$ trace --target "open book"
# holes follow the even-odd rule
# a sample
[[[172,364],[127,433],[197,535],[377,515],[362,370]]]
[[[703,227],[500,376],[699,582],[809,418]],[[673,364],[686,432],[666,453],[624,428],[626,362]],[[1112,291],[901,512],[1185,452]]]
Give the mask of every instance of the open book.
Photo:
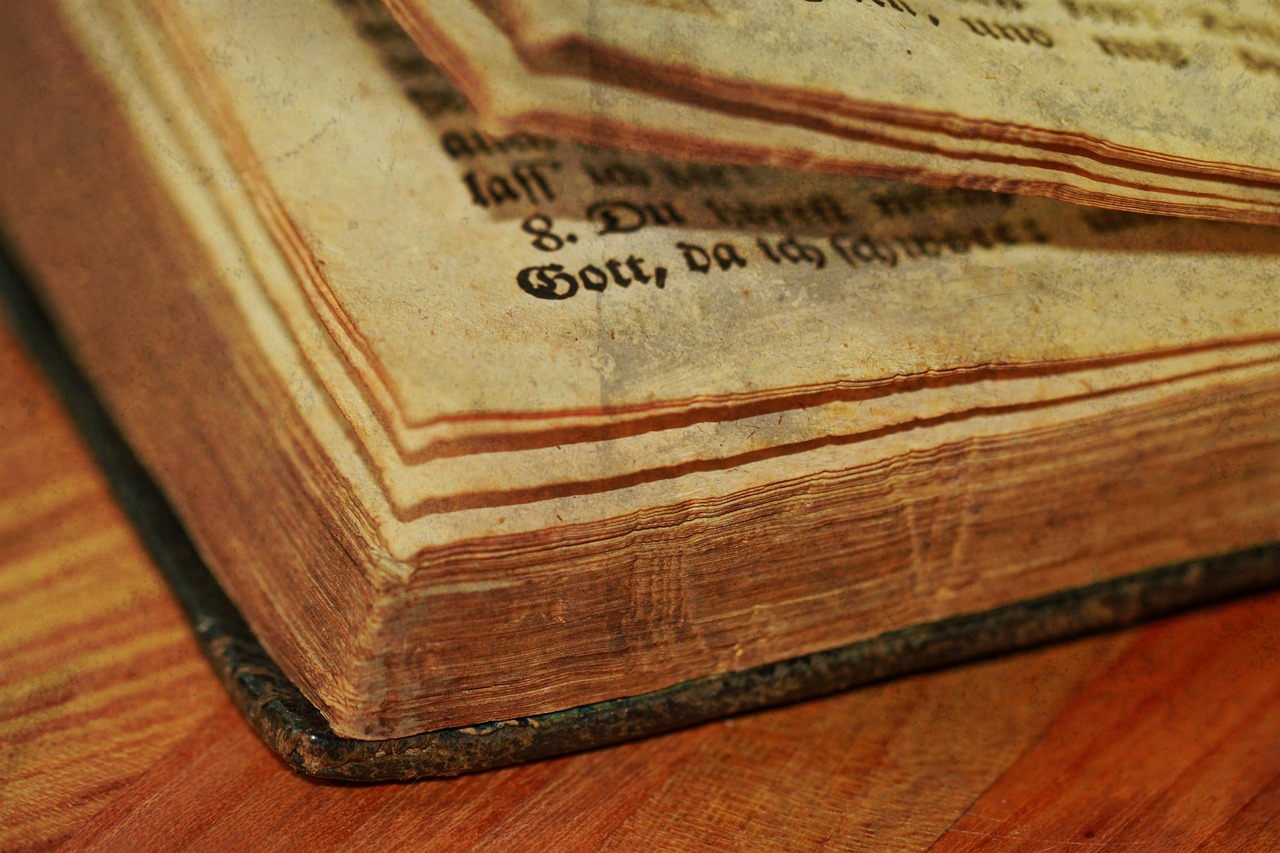
[[[526,132],[492,135],[388,15],[375,6],[295,0],[45,0],[6,7],[2,140],[13,156],[0,173],[0,216],[71,346],[222,584],[273,658],[342,737],[377,740],[531,718],[759,667],[1280,539],[1280,302],[1274,298],[1280,234],[1268,226],[1152,216],[1053,200],[604,149]],[[1217,213],[1267,211],[1269,165],[1246,158],[1250,124],[1225,156],[1242,192]],[[1177,193],[1183,173],[1149,193]]]

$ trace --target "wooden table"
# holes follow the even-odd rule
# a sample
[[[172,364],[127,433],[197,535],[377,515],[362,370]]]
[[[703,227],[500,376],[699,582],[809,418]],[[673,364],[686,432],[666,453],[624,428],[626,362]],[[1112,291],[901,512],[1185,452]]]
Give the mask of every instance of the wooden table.
[[[298,847],[557,849],[809,848],[1035,850],[1280,849],[1280,594],[1261,596],[1118,633],[894,682],[829,699],[733,719],[610,749],[452,780],[382,785],[317,783],[291,774],[254,738],[201,658],[181,616],[44,381],[8,331],[0,326],[0,843],[0,849],[64,845],[115,850],[188,844],[199,848]]]

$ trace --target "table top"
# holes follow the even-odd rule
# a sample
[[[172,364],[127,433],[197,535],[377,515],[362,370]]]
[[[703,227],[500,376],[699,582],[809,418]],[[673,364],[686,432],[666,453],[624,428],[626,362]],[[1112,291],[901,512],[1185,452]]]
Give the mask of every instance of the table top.
[[[54,845],[122,849],[127,843],[205,848],[430,846],[434,849],[680,849],[685,848],[938,850],[1280,849],[1280,593],[1258,596],[1123,631],[896,681],[817,701],[747,715],[608,749],[448,780],[372,785],[317,782],[294,775],[255,739],[201,656],[187,626],[45,381],[9,331],[0,325],[0,843],[0,849]]]

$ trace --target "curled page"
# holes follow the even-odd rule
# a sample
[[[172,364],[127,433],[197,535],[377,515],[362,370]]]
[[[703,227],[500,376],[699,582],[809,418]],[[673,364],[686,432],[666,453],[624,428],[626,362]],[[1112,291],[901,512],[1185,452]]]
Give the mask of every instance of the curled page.
[[[1134,211],[1272,223],[1280,220],[1280,7],[1272,0],[1152,3],[1027,0],[976,3],[956,0],[679,0],[480,0],[443,6],[416,0],[385,0],[421,48],[444,68],[494,127],[569,135],[588,141],[705,159],[793,166],[1037,195]]]

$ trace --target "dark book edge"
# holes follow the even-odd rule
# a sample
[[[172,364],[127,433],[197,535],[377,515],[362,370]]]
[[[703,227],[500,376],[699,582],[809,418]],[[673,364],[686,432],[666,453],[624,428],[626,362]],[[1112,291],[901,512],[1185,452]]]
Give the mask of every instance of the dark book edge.
[[[125,511],[189,619],[202,652],[262,740],[294,771],[334,779],[372,781],[455,775],[604,746],[739,713],[825,695],[903,675],[1111,629],[1280,584],[1280,544],[1168,566],[991,610],[909,627],[844,646],[745,670],[695,679],[660,690],[539,715],[381,740],[341,738],[270,658],[199,556],[166,498],[129,447],[68,350],[7,245],[0,243],[0,296],[13,327],[55,387]]]

